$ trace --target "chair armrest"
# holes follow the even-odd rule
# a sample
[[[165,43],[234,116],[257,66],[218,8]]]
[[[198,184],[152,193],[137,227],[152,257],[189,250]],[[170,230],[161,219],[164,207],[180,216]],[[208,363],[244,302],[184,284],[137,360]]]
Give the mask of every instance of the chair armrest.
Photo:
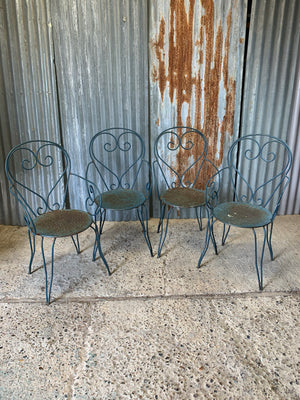
[[[85,203],[86,211],[94,217],[96,217],[100,212],[100,210],[102,206],[102,198],[101,193],[97,185],[92,181],[82,176],[75,173],[70,173],[70,177],[74,177],[79,179],[84,182],[86,186],[87,196],[85,200]]]
[[[229,167],[224,167],[216,172],[215,174],[211,176],[206,185],[205,192],[205,202],[208,208],[212,210],[219,204],[220,200],[220,195],[221,195],[224,188],[222,184],[223,184],[223,176],[225,173],[230,171]],[[225,193],[226,197],[227,193]]]
[[[32,209],[20,192],[18,192],[14,185],[9,185],[9,190],[10,192],[17,201],[23,207],[24,211],[24,219],[26,226],[30,229],[32,233],[36,234],[36,227],[33,218],[35,215],[34,211]]]

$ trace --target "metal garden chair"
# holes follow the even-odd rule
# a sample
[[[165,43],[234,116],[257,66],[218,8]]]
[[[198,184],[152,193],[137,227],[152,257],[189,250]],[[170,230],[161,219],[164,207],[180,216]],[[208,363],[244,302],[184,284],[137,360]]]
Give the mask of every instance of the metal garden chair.
[[[199,268],[208,248],[211,238],[217,255],[217,248],[213,228],[216,219],[223,223],[222,245],[224,245],[231,227],[250,228],[254,236],[255,267],[257,273],[259,289],[263,290],[263,260],[265,247],[268,246],[271,260],[273,260],[272,238],[273,224],[281,199],[289,181],[288,175],[292,162],[292,154],[285,142],[278,138],[267,135],[248,135],[236,140],[229,149],[227,157],[227,166],[219,171],[208,181],[205,193],[207,206],[210,212],[210,216],[207,226],[205,245],[199,260]],[[263,231],[263,240],[260,261],[258,259],[258,240],[256,231],[260,227]]]
[[[187,127],[173,127],[162,132],[155,141],[154,148],[154,155],[153,168],[155,177],[157,194],[160,202],[160,217],[157,232],[160,232],[160,239],[158,249],[158,256],[159,258],[166,238],[170,216],[173,210],[188,209],[194,209],[200,230],[202,230],[202,208],[205,208],[205,201],[204,190],[208,179],[217,169],[211,161],[207,158],[208,148],[208,144],[204,135],[199,131],[195,129]],[[168,208],[165,227],[164,222],[166,212],[166,208]]]
[[[23,208],[25,224],[28,228],[28,235],[31,252],[29,264],[29,272],[30,274],[36,249],[36,236],[41,237],[41,247],[45,277],[45,287],[46,301],[49,305],[53,280],[54,264],[54,247],[57,238],[66,237],[71,237],[77,253],[80,253],[78,234],[91,227],[96,233],[97,227],[95,223],[97,208],[94,200],[99,194],[93,183],[78,175],[71,173],[71,164],[69,155],[61,145],[45,140],[31,140],[18,145],[11,149],[5,161],[5,171],[10,184],[10,191]],[[68,209],[68,189],[71,176],[78,179],[83,183],[84,190],[88,190],[84,210]],[[44,248],[44,237],[52,238],[50,282],[48,276]],[[95,248],[93,258],[95,260]]]
[[[101,200],[99,218],[99,227],[95,245],[109,273],[109,267],[101,248],[101,236],[108,211],[113,212],[135,210],[142,227],[143,234],[151,255],[153,257],[152,247],[149,236],[148,229],[148,202],[151,192],[151,171],[149,162],[144,159],[145,155],[145,145],[141,136],[133,130],[121,128],[110,128],[97,133],[91,140],[89,148],[89,152],[91,160],[87,168],[87,177],[96,182],[101,192]]]

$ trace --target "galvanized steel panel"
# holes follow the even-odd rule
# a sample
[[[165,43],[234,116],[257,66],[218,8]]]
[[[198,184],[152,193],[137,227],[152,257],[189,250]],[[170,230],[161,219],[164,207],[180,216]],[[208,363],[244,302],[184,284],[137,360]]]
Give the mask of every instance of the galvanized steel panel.
[[[300,214],[300,40],[299,42],[298,61],[296,71],[296,76],[290,118],[288,131],[287,142],[293,152],[293,163],[290,176],[290,184],[282,200],[279,212],[281,214]]]
[[[249,134],[269,134],[286,141],[289,135],[288,131],[289,121],[291,117],[293,89],[295,82],[296,65],[298,56],[300,32],[300,4],[298,0],[253,0],[252,4],[248,51],[246,63],[246,71],[241,126],[241,132],[242,136]],[[247,179],[253,183],[258,182],[263,171],[259,170],[249,170],[246,162],[243,168],[243,173]],[[294,163],[298,163],[299,153],[294,153]],[[277,165],[279,171],[284,160],[280,159]],[[273,171],[265,171],[265,177],[270,176]],[[292,186],[289,193],[296,193],[296,188]],[[297,181],[293,180],[291,184],[299,186]],[[264,194],[268,195],[268,188]]]
[[[207,1],[193,0],[187,1],[181,0],[175,1],[171,0],[164,2],[151,2],[150,11],[150,46],[151,62],[150,66],[151,130],[152,143],[162,130],[175,126],[190,126],[199,130],[207,137],[209,144],[208,156],[219,168],[223,163],[223,155],[227,153],[230,142],[238,137],[245,37],[247,5],[246,1],[230,1],[214,0]],[[158,216],[158,201],[154,202],[154,214]]]
[[[89,143],[94,134],[106,128],[119,127],[130,128],[141,134],[145,141],[147,154],[149,153],[148,138],[149,131],[148,100],[148,61],[147,0],[124,0],[120,1],[100,0],[72,0],[68,1],[52,0],[51,4],[55,49],[55,56],[58,69],[58,82],[62,128],[65,148],[69,151],[72,159],[73,167],[78,173],[84,174],[89,157],[88,152]],[[126,219],[135,218],[135,214],[129,212],[107,217]],[[74,188],[73,197],[74,201],[73,206],[77,203],[75,197],[83,195]],[[123,160],[114,160],[119,166]]]
[[[0,104],[1,114],[0,133],[1,141],[0,158],[1,166],[0,170],[1,178],[1,207],[0,223],[11,224],[23,224],[23,211],[8,192],[8,183],[4,171],[4,160],[11,147],[26,140],[37,139],[46,139],[60,142],[56,87],[53,59],[50,16],[49,15],[48,3],[43,0],[20,1],[16,0],[2,0],[0,10],[1,49],[0,60]],[[50,185],[50,181],[45,181],[44,186]]]

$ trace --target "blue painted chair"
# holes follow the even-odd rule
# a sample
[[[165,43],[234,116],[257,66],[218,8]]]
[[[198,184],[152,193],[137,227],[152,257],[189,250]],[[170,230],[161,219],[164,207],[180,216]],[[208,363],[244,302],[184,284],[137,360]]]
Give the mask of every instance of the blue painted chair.
[[[149,162],[145,160],[145,145],[141,136],[133,130],[121,128],[110,128],[102,131],[94,135],[90,142],[89,151],[91,161],[88,164],[86,177],[94,181],[100,189],[102,199],[101,204],[96,200],[100,207],[98,230],[95,245],[108,271],[109,267],[101,248],[101,238],[103,231],[103,227],[106,219],[107,211],[114,212],[130,212],[130,210],[136,210],[137,216],[141,224],[143,234],[151,256],[153,256],[152,247],[148,231],[148,201],[151,194],[151,171]]]
[[[202,230],[202,209],[205,208],[205,202],[204,189],[209,177],[213,175],[217,170],[213,163],[207,158],[208,150],[208,143],[204,135],[199,131],[193,128],[187,127],[173,127],[162,132],[156,139],[154,145],[154,154],[153,169],[155,177],[156,189],[160,204],[160,217],[157,232],[161,234],[158,249],[158,257],[160,257],[162,249],[166,239],[170,215],[174,210],[187,209],[194,209],[200,230]],[[166,222],[164,227],[164,221],[166,217]],[[166,216],[166,207],[168,210]]]
[[[24,211],[24,221],[28,228],[28,235],[31,252],[29,264],[29,273],[31,274],[33,261],[36,249],[36,236],[41,237],[41,247],[45,277],[45,287],[46,301],[49,305],[53,280],[54,254],[54,248],[56,239],[64,237],[71,237],[77,253],[80,253],[78,234],[91,227],[96,233],[97,227],[95,222],[99,207],[95,206],[95,199],[99,194],[95,185],[84,178],[71,172],[71,164],[69,155],[63,147],[50,141],[42,140],[31,140],[18,145],[11,149],[5,161],[5,171],[10,184],[9,190],[21,205]],[[80,181],[87,193],[83,210],[69,209],[68,189],[71,177]],[[49,281],[44,249],[44,237],[52,239],[50,280]]]
[[[214,223],[219,219],[223,224],[222,246],[226,242],[231,226],[251,229],[254,236],[255,267],[257,273],[259,290],[263,290],[263,260],[265,247],[268,246],[271,260],[273,260],[272,237],[273,223],[279,207],[281,199],[289,181],[288,175],[292,162],[292,154],[286,143],[278,138],[267,135],[247,135],[236,140],[229,149],[227,157],[227,166],[219,171],[208,181],[205,192],[206,202],[210,214],[207,226],[205,245],[199,260],[198,266],[199,268],[208,248],[210,239],[214,245],[216,254],[217,250],[213,229]],[[258,253],[258,240],[256,232],[260,227],[263,231],[263,240],[260,259]]]

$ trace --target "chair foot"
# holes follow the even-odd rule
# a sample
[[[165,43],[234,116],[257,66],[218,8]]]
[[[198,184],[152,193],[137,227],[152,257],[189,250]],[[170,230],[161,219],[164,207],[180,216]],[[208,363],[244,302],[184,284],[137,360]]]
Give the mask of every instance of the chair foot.
[[[255,247],[255,266],[257,274],[259,290],[263,290],[263,261],[265,245],[268,240],[268,231],[266,227],[263,227],[264,233],[264,238],[261,253],[260,261],[258,264],[258,255],[257,236],[254,228],[252,228],[253,233],[254,237]]]
[[[77,254],[80,254],[80,247],[78,234],[76,234],[76,241],[72,235],[71,237],[76,250]]]
[[[198,268],[200,268],[204,257],[208,249],[210,240],[211,240],[214,246],[215,251],[216,255],[218,254],[217,251],[217,247],[215,239],[213,230],[213,226],[214,222],[212,217],[210,217],[207,222],[206,233],[204,247],[199,259],[198,264]]]

